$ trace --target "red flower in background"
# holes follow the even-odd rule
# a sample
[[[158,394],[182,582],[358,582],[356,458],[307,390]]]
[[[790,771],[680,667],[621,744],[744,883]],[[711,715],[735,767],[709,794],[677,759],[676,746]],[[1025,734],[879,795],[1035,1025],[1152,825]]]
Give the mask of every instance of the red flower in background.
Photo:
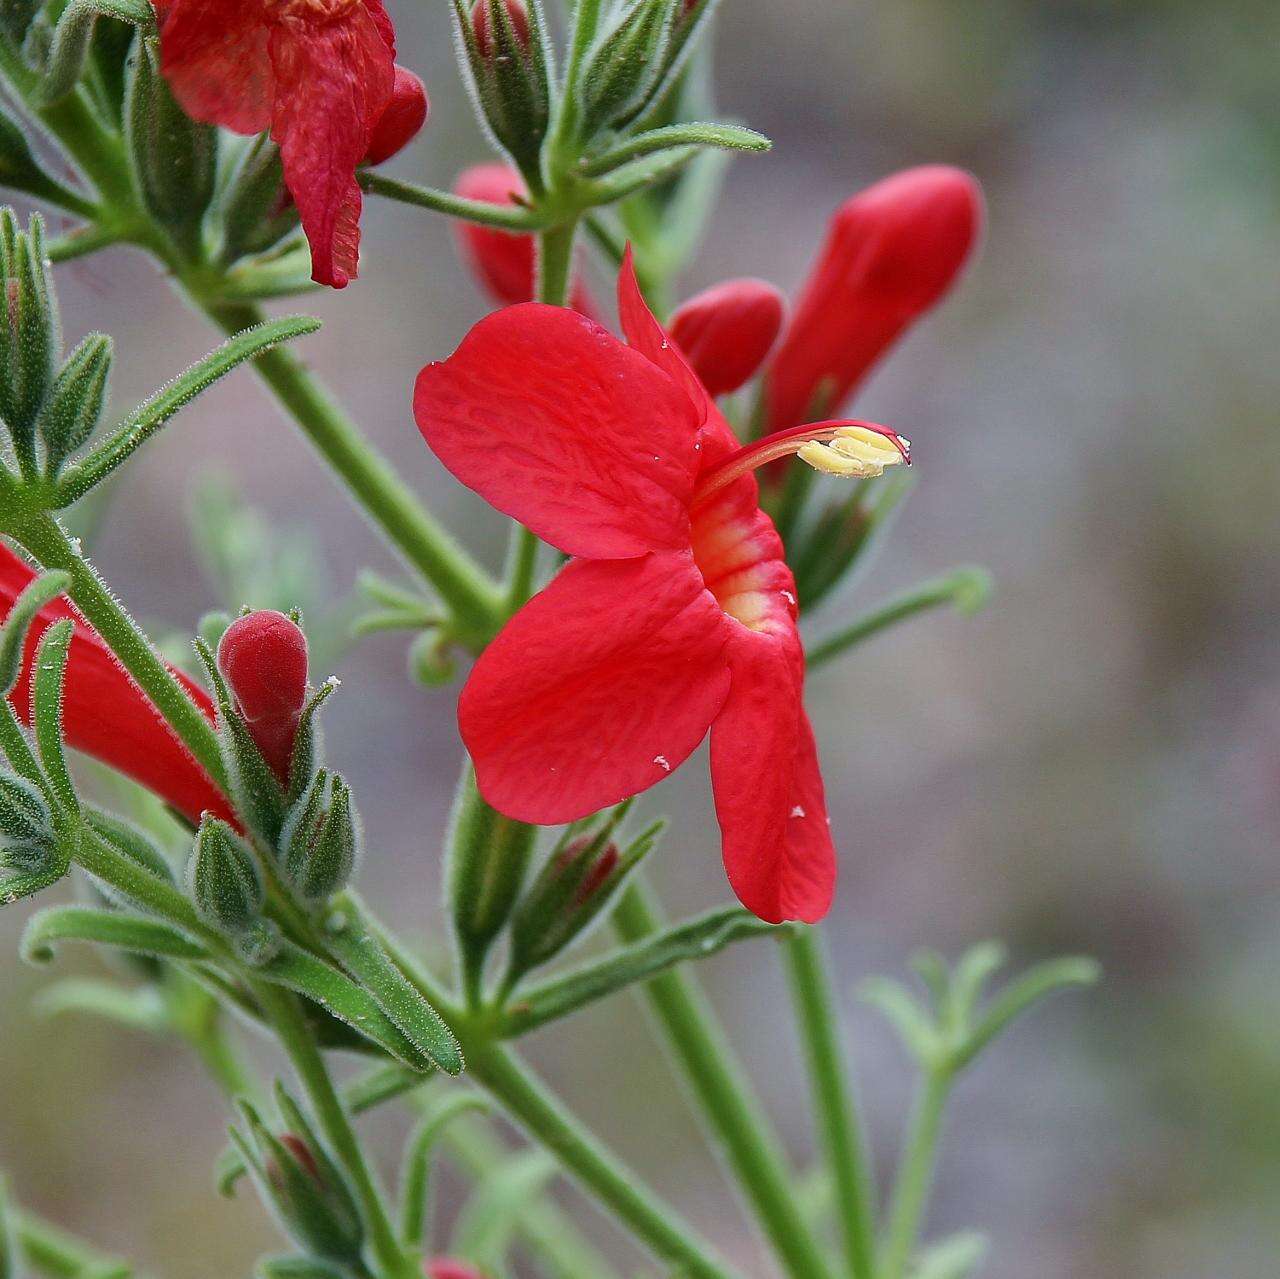
[[[367,150],[362,159],[362,164],[379,165],[392,158],[416,136],[426,122],[430,107],[425,87],[418,75],[396,63],[390,101],[373,126]]]
[[[69,651],[63,707],[63,724],[66,743],[139,782],[196,824],[205,810],[238,825],[226,800],[170,730],[151,703],[120,666],[102,639],[65,601],[58,599],[43,607],[28,635],[24,656],[24,669],[9,699],[20,718],[29,725],[32,666],[39,637],[48,625],[65,618],[73,619],[75,628]],[[0,601],[5,616],[19,595],[35,578],[33,570],[6,547],[0,543]],[[214,720],[213,704],[201,688],[176,669],[172,673],[206,717]]]
[[[427,442],[459,480],[575,559],[514,618],[480,657],[460,698],[459,720],[483,796],[497,809],[519,820],[549,824],[573,821],[653,786],[680,765],[711,730],[711,773],[728,877],[743,903],[765,920],[819,920],[829,908],[836,868],[813,736],[802,702],[804,657],[796,622],[795,584],[773,524],[759,508],[754,468],[793,453],[840,474],[874,474],[907,454],[904,444],[884,429],[830,421],[782,433],[743,447],[643,301],[628,257],[619,280],[619,308],[629,347],[589,320],[566,309],[529,304],[500,311],[477,324],[450,360],[424,368],[415,390],[414,413]]]
[[[428,1279],[485,1279],[479,1270],[465,1262],[448,1258],[429,1259],[425,1264],[425,1273]]]
[[[501,306],[531,301],[535,294],[536,250],[534,235],[508,231],[459,220],[455,225],[460,249],[482,287]],[[514,205],[525,192],[524,182],[516,170],[500,163],[490,163],[466,169],[455,182],[454,192],[461,197],[498,205]],[[592,317],[596,313],[588,292],[579,280],[575,280],[571,298],[573,309]]]
[[[784,337],[773,358],[766,379],[767,429],[778,430],[803,421],[811,412],[834,413],[910,324],[942,299],[968,259],[981,230],[983,209],[980,187],[970,175],[958,169],[937,165],[914,168],[892,175],[848,200],[833,216],[826,239],[798,301]]]
[[[785,298],[775,286],[757,279],[735,279],[712,287],[683,302],[671,317],[667,328],[711,396],[726,395],[740,388],[758,371],[773,345],[782,326],[786,308]]]
[[[161,68],[175,96],[191,117],[247,135],[269,130],[280,147],[286,184],[297,206],[312,252],[314,280],[340,288],[358,273],[360,193],[354,174],[373,146],[379,122],[395,100],[395,32],[380,0],[154,0],[160,25]],[[400,108],[419,109],[412,86],[402,79]],[[399,128],[389,130],[405,142],[402,115]]]

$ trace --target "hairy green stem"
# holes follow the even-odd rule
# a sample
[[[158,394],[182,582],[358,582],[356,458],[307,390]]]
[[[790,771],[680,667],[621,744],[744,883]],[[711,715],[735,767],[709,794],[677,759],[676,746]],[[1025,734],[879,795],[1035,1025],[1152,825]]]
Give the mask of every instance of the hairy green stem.
[[[894,1190],[890,1217],[881,1254],[879,1279],[904,1279],[916,1245],[925,1205],[932,1181],[943,1114],[950,1089],[952,1074],[946,1066],[932,1065],[927,1067],[913,1106]]]
[[[797,929],[783,944],[797,1014],[811,1079],[817,1130],[835,1190],[845,1260],[852,1279],[873,1279],[875,1239],[874,1182],[851,1084],[851,1069],[841,1041],[841,1021],[833,994],[820,932],[814,928]]]
[[[671,970],[647,983],[646,996],[665,1034],[666,1041],[773,1249],[792,1279],[829,1279],[830,1269],[800,1211],[793,1192],[795,1180],[776,1135],[721,1028],[694,979],[681,970]],[[626,942],[637,942],[659,931],[662,919],[650,892],[635,878],[621,898],[612,920],[619,934]]]

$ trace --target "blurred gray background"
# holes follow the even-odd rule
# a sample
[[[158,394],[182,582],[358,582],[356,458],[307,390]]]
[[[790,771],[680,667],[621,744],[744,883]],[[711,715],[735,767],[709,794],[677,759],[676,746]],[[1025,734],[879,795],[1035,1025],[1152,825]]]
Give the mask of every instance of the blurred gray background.
[[[916,442],[919,485],[872,571],[813,620],[814,632],[959,561],[990,565],[999,591],[982,617],[918,620],[815,676],[810,687],[844,873],[829,933],[882,1172],[896,1143],[910,1082],[897,1044],[854,992],[865,975],[901,972],[912,949],[1004,937],[1018,962],[1078,950],[1104,961],[1105,984],[1049,1005],[997,1047],[960,1086],[943,1156],[931,1234],[973,1225],[992,1232],[989,1279],[1258,1279],[1275,1274],[1280,1238],[1280,946],[1276,859],[1280,812],[1280,538],[1280,382],[1275,305],[1280,294],[1280,8],[1266,0],[1065,3],[874,0],[826,5],[725,0],[716,37],[720,105],[776,139],[772,155],[739,162],[686,292],[733,274],[762,274],[794,290],[838,201],[893,169],[934,159],[968,166],[986,187],[991,220],[983,257],[955,296],[882,366],[857,406]],[[227,1117],[183,1051],[88,1023],[42,1022],[29,1003],[50,975],[22,969],[14,953],[26,909],[1,918],[0,1157],[25,1201],[174,1279],[246,1274],[257,1249],[277,1244],[254,1200],[215,1200],[209,1177]],[[214,599],[187,546],[186,493],[204,471],[223,469],[272,520],[307,530],[346,595],[360,566],[396,567],[249,374],[239,373],[182,416],[131,468],[93,545],[105,576],[143,619],[189,629]],[[423,446],[407,409],[418,366],[448,353],[484,308],[440,219],[371,202],[360,282],[302,303],[328,323],[304,348],[412,486],[490,562],[500,556],[501,521],[449,478]],[[328,714],[330,753],[355,784],[371,836],[363,889],[411,937],[440,937],[439,844],[460,756],[451,691],[406,691],[402,638],[370,639],[337,664],[345,685]],[[531,1054],[558,1089],[752,1276],[770,1274],[635,1009],[625,997],[535,1041]],[[128,406],[215,343],[142,258],[116,250],[59,270],[67,336],[107,328],[122,352],[114,403]],[[707,963],[702,970],[796,1156],[810,1149],[807,1107],[776,953],[756,942]],[[452,63],[447,5],[397,4],[402,59],[428,80],[434,120],[392,172],[440,185],[486,154]],[[684,914],[726,898],[704,770],[697,762],[643,801],[676,821],[653,869],[671,910]],[[67,953],[63,971],[92,970],[92,960]],[[382,1121],[387,1157],[402,1123]]]

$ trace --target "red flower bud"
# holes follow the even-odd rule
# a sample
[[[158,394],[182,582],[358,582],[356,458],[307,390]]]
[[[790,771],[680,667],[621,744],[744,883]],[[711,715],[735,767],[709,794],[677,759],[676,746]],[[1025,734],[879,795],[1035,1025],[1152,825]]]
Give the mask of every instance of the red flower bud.
[[[218,645],[217,662],[249,731],[263,756],[282,783],[286,783],[301,714],[306,698],[308,670],[307,642],[302,631],[291,619],[274,610],[262,610],[240,617],[229,626]]]
[[[489,10],[489,0],[477,0],[471,10],[471,20],[478,50],[482,57],[488,58],[492,51],[490,36],[491,30],[491,16]],[[519,0],[501,0],[517,41],[522,49],[528,49],[530,40],[530,27],[527,9]]]
[[[369,165],[378,165],[393,157],[414,138],[426,122],[429,112],[429,102],[424,84],[418,76],[403,66],[395,64],[391,99],[371,129],[369,144],[363,162]]]
[[[425,1273],[429,1279],[486,1279],[483,1275],[473,1267],[464,1262],[447,1258],[427,1259],[425,1266]]]
[[[292,1133],[281,1133],[278,1140],[287,1149],[296,1161],[308,1174],[319,1187],[324,1188],[325,1182],[312,1150],[303,1139]],[[279,1170],[273,1170],[269,1165],[268,1171],[276,1173],[272,1180],[279,1181]]]
[[[682,304],[673,315],[667,329],[713,397],[728,394],[743,386],[759,369],[777,337],[785,314],[785,301],[779,290],[769,283],[754,279],[730,280],[699,293]]]
[[[783,429],[815,417],[833,416],[868,372],[912,322],[940,301],[968,258],[981,228],[983,210],[980,187],[967,172],[936,164],[895,173],[847,201],[837,211],[768,376],[768,431]]]
[[[482,287],[502,306],[532,301],[535,290],[535,245],[533,236],[527,233],[515,233],[460,220],[456,225],[461,251]],[[515,170],[499,162],[474,167],[463,172],[456,181],[454,189],[459,196],[497,205],[515,204],[525,191],[524,183]],[[595,309],[584,286],[576,280],[571,297],[571,305],[582,314],[594,317]]]
[[[620,854],[616,845],[610,842],[587,870],[574,894],[573,905],[580,906],[585,905],[608,880],[620,862]],[[584,836],[570,843],[556,856],[556,868],[562,873],[570,869],[595,842],[591,836]]]

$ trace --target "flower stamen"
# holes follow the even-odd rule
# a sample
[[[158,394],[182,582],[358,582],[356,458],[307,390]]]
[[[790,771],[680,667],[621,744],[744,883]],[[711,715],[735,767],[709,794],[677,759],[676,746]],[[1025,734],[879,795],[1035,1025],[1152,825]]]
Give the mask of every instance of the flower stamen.
[[[802,425],[777,432],[736,451],[708,471],[700,481],[694,496],[694,506],[703,502],[748,472],[788,456],[795,456],[822,473],[845,478],[873,478],[881,476],[886,468],[900,463],[911,464],[910,441],[886,427],[863,421],[836,420]]]

